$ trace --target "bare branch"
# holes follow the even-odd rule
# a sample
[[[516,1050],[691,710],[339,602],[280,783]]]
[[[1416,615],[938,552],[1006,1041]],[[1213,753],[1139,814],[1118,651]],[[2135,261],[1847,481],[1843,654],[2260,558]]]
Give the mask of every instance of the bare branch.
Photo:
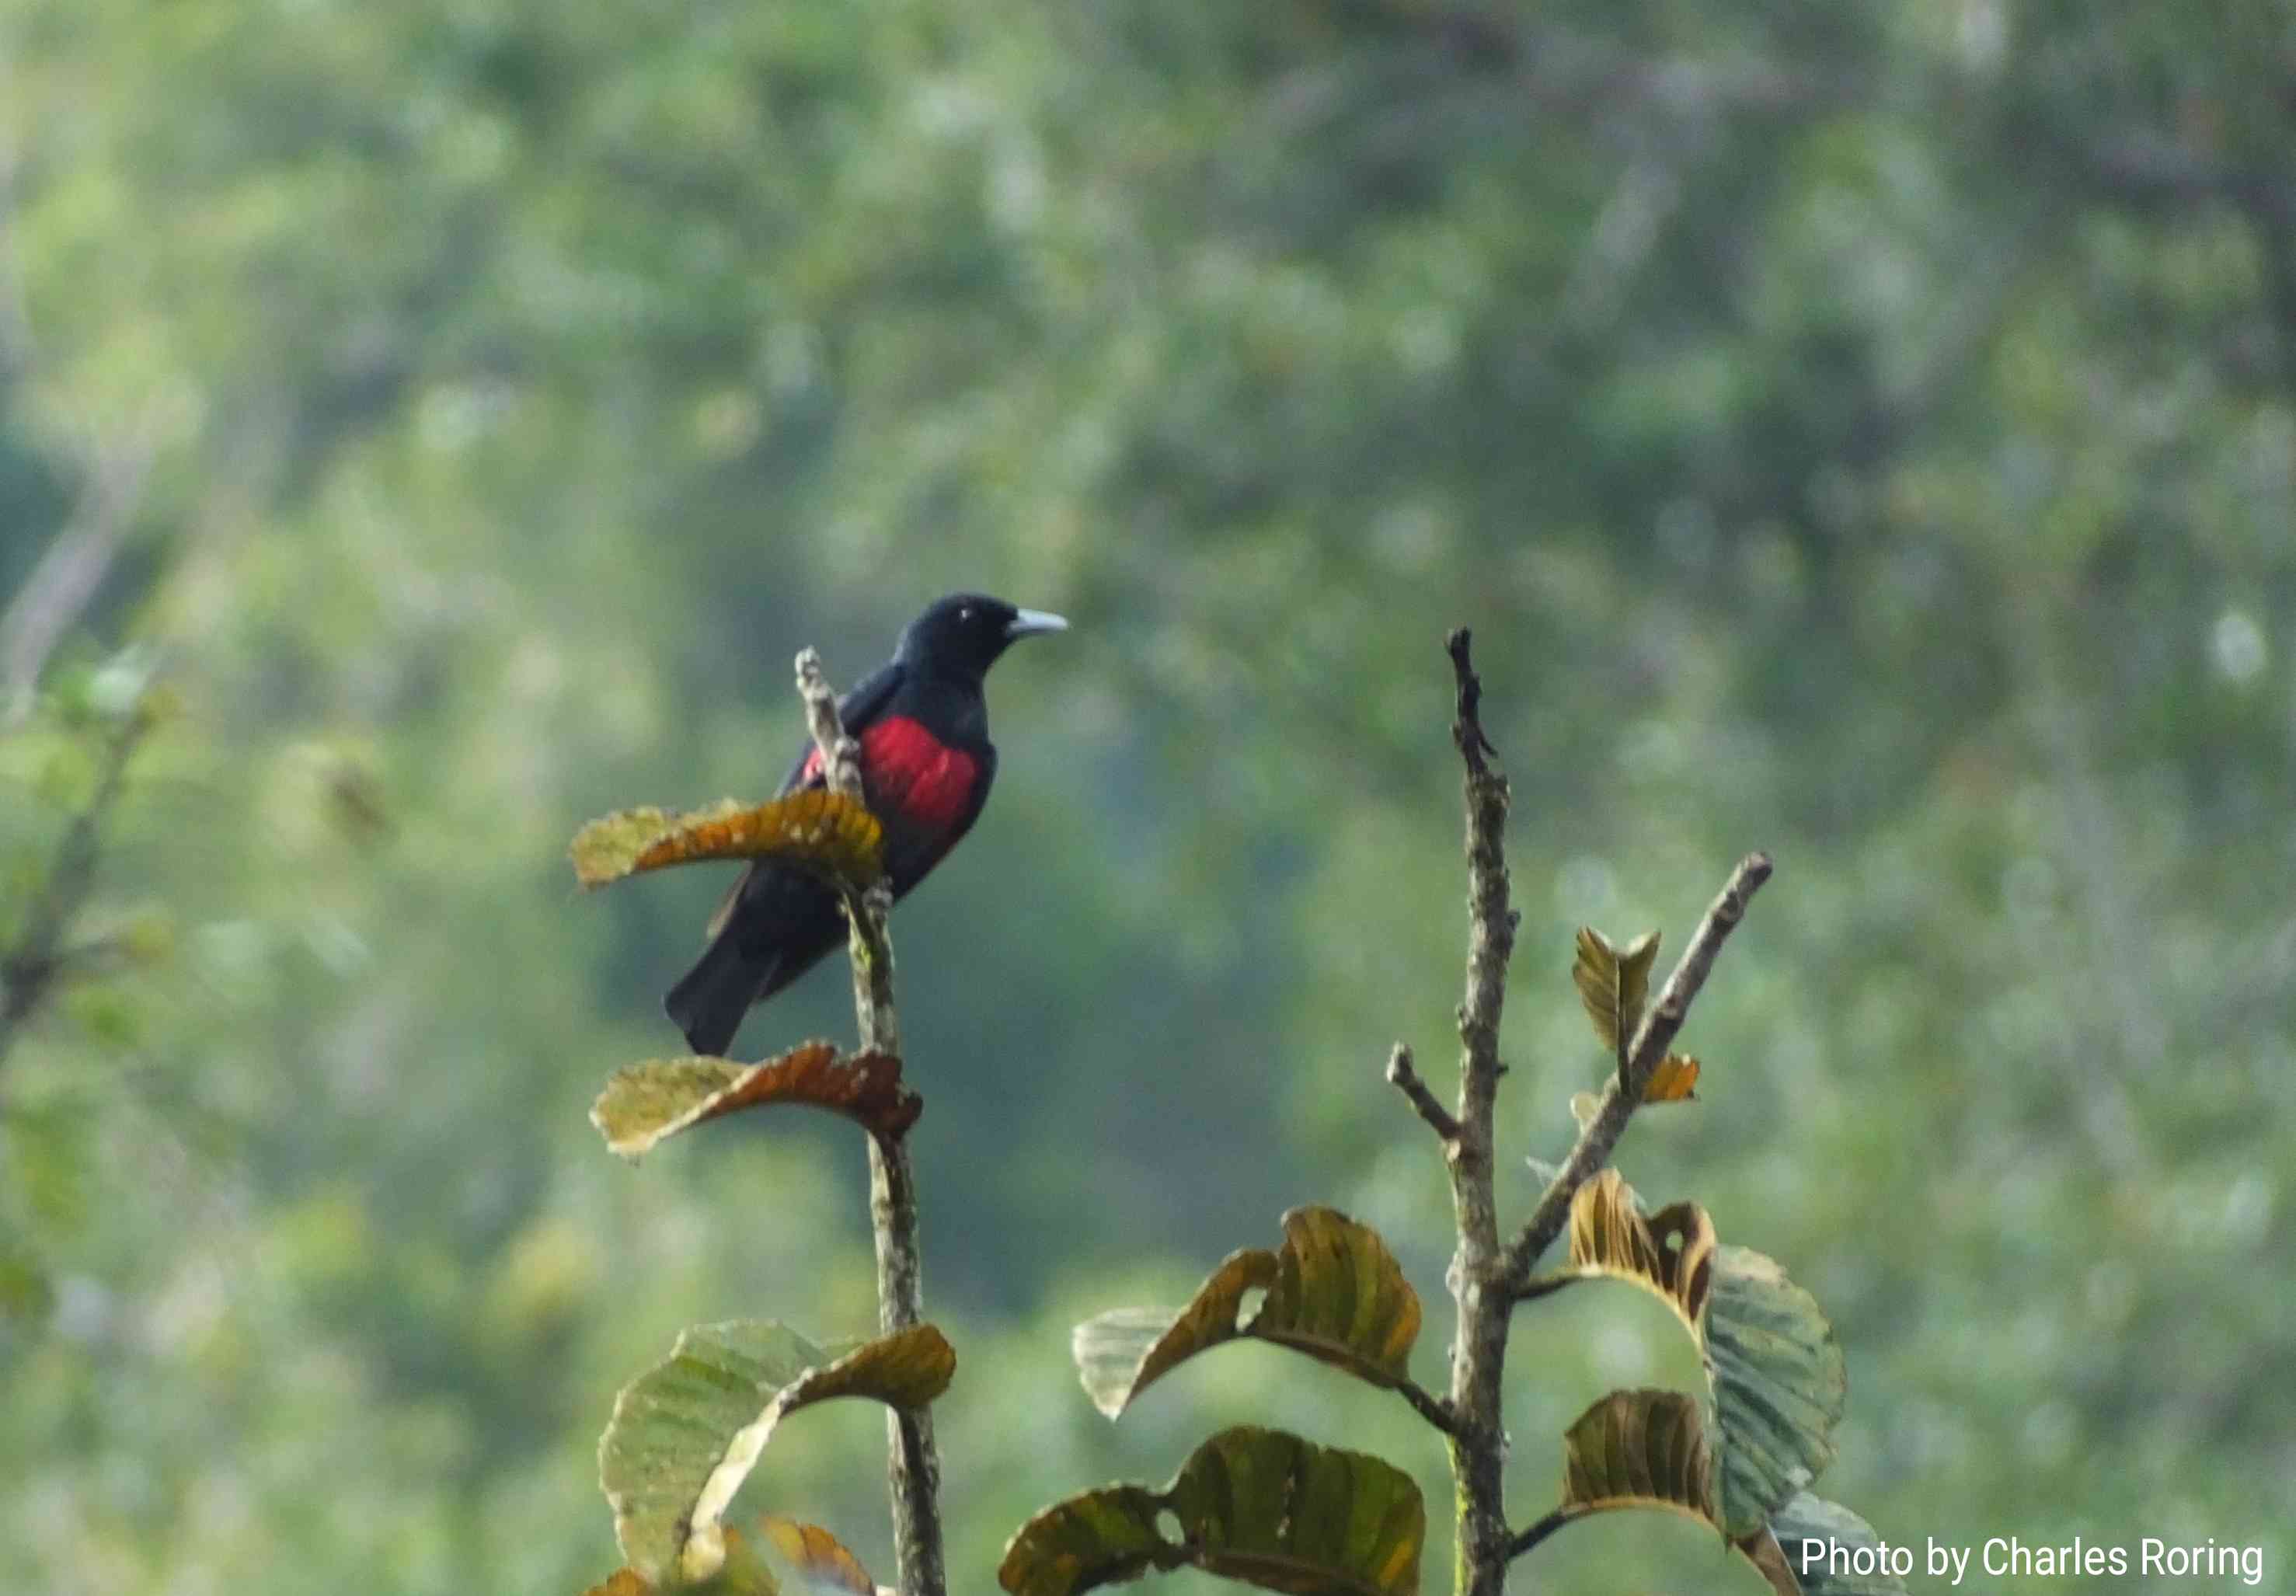
[[[829,684],[818,651],[808,646],[797,654],[794,666],[799,691],[807,708],[809,729],[823,757],[826,784],[832,792],[857,798],[865,797],[858,741],[844,732],[833,691]]]
[[[1639,1103],[1651,1075],[1676,1037],[1723,944],[1742,917],[1749,901],[1773,872],[1769,855],[1756,852],[1741,862],[1707,912],[1655,1003],[1644,1015],[1636,1033],[1624,1073],[1607,1083],[1599,1107],[1528,1221],[1500,1260],[1497,1277],[1512,1297],[1524,1293],[1529,1270],[1563,1229],[1577,1190],[1605,1164]]]
[[[1416,1072],[1409,1046],[1398,1042],[1393,1046],[1385,1077],[1403,1093],[1423,1121],[1447,1143],[1456,1141],[1460,1129],[1457,1120],[1443,1107]]]
[[[889,886],[882,881],[861,895],[848,894],[846,905],[852,935],[852,963],[856,1006],[862,1047],[898,1056],[901,1051],[898,1015],[893,995],[893,957],[887,928],[891,903]],[[808,647],[795,658],[797,681],[830,790],[866,801],[857,741],[844,732],[833,692],[826,680],[817,651]]]
[[[1461,1596],[1501,1596],[1506,1571],[1504,1486],[1505,1438],[1500,1395],[1511,1305],[1501,1272],[1493,1170],[1493,1118],[1497,1085],[1504,1068],[1497,1052],[1506,974],[1518,919],[1512,908],[1503,834],[1511,798],[1507,781],[1489,762],[1496,754],[1480,721],[1481,685],[1472,666],[1469,633],[1462,627],[1446,641],[1456,679],[1452,736],[1464,766],[1470,921],[1465,992],[1457,1017],[1463,1052],[1456,1133],[1446,1141],[1459,1240],[1448,1278],[1457,1313],[1450,1395],[1452,1462],[1459,1493],[1456,1588]]]
[[[1512,1540],[1507,1546],[1507,1558],[1511,1561],[1524,1555],[1584,1511],[1565,1506],[1555,1509]]]
[[[62,944],[94,886],[102,826],[119,798],[131,757],[152,724],[150,716],[140,704],[126,711],[107,746],[94,793],[67,827],[15,944],[0,959],[0,1061],[4,1061],[19,1034],[69,967],[75,950],[67,951]]]
[[[940,1467],[931,1411],[895,1410],[887,1418],[899,1590],[906,1596],[945,1596],[945,1553],[939,1509]],[[869,1144],[872,1223],[875,1243],[881,1331],[893,1332],[922,1322],[922,1258],[914,1175],[904,1139],[871,1134]],[[890,886],[882,880],[865,893],[846,896],[854,994],[862,1047],[900,1055],[900,1035],[893,988],[894,961],[887,925],[891,902]],[[817,652],[808,647],[795,658],[797,681],[830,790],[866,801],[857,742],[846,733]]]
[[[1512,1293],[1511,1301],[1516,1305],[1539,1299],[1581,1281],[1586,1276],[1566,1273],[1550,1274],[1528,1280]]]
[[[131,442],[97,449],[82,497],[70,522],[57,534],[0,618],[0,688],[8,700],[0,709],[8,724],[20,722],[29,711],[38,679],[51,653],[86,611],[114,563],[138,507],[153,451],[149,440],[140,438]]]
[[[22,173],[27,163],[5,128],[0,128],[0,376],[15,377],[33,366],[36,352],[18,238],[18,217],[21,204]],[[12,76],[5,58],[0,56],[0,94],[11,94]]]

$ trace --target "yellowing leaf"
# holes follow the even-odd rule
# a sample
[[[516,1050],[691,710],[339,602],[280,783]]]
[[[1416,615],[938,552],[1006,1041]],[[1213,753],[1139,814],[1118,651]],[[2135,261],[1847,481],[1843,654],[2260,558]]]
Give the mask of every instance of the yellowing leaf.
[[[603,1584],[590,1588],[584,1596],[650,1596],[654,1587],[634,1569],[626,1567],[618,1570]]]
[[[1716,1236],[1710,1216],[1697,1204],[1676,1203],[1645,1218],[1636,1208],[1632,1190],[1614,1168],[1607,1168],[1580,1187],[1572,1203],[1570,1230],[1571,1267],[1578,1272],[1631,1281],[1667,1300],[1702,1344]]]
[[[1187,1306],[1180,1310],[1123,1309],[1097,1316],[1075,1328],[1071,1346],[1083,1384],[1097,1407],[1117,1418],[1140,1392],[1191,1356],[1246,1336],[1304,1353],[1382,1387],[1394,1387],[1407,1378],[1408,1355],[1421,1322],[1421,1304],[1378,1233],[1329,1207],[1301,1207],[1283,1215],[1284,1242],[1280,1250],[1246,1249],[1233,1254],[1210,1276]],[[1248,1319],[1242,1318],[1248,1292],[1266,1293]]]
[[[1649,975],[1659,947],[1660,933],[1648,931],[1622,948],[1615,947],[1603,934],[1589,928],[1578,929],[1572,978],[1599,1039],[1624,1066],[1625,1052],[1647,1003]]]
[[[617,1537],[632,1568],[657,1584],[671,1574],[688,1583],[711,1577],[726,1563],[724,1513],[783,1419],[800,1408],[840,1397],[867,1397],[903,1409],[925,1405],[944,1392],[954,1372],[955,1354],[937,1328],[925,1324],[870,1340],[838,1357],[773,1322],[741,1321],[691,1328],[681,1335],[669,1358],[624,1387],[600,1445],[601,1483],[615,1515]]]
[[[619,812],[585,824],[569,847],[578,882],[593,888],[668,866],[709,860],[773,858],[814,870],[840,885],[860,888],[873,882],[881,872],[882,827],[860,801],[820,789],[803,789],[760,806],[744,806],[728,798],[707,809],[682,814],[648,806]]]
[[[1652,1070],[1643,1093],[1643,1102],[1647,1105],[1694,1100],[1701,1068],[1696,1057],[1669,1052]]]
[[[619,1570],[603,1584],[593,1587],[586,1596],[652,1596],[660,1589],[693,1592],[693,1596],[791,1596],[793,1592],[812,1596],[879,1596],[877,1588],[853,1555],[824,1528],[768,1514],[758,1519],[754,1532],[746,1536],[730,1525],[724,1529],[725,1562],[717,1573],[697,1584],[678,1581],[660,1588],[629,1567]]]
[[[849,1592],[851,1596],[877,1596],[876,1585],[854,1554],[824,1528],[777,1515],[767,1515],[758,1519],[758,1532],[796,1574],[801,1590],[821,1593]]]
[[[1576,1514],[1636,1507],[1664,1508],[1714,1526],[1710,1451],[1697,1400],[1669,1390],[1644,1389],[1611,1393],[1589,1407],[1566,1433],[1562,1510]]]
[[[899,1060],[876,1051],[840,1059],[832,1043],[809,1041],[773,1060],[745,1067],[720,1058],[691,1056],[639,1063],[617,1070],[594,1104],[590,1116],[613,1152],[636,1158],[669,1137],[709,1120],[749,1109],[791,1103],[836,1113],[882,1136],[894,1139],[906,1133],[922,1112],[922,1099],[902,1084]]]
[[[1297,1596],[1404,1596],[1416,1592],[1425,1521],[1420,1492],[1410,1477],[1377,1457],[1318,1445],[1282,1432],[1240,1426],[1214,1436],[1195,1452],[1164,1492],[1121,1485],[1073,1497],[1040,1513],[1013,1536],[999,1570],[1000,1584],[1013,1596],[1067,1596],[1136,1576],[1151,1567],[1168,1570],[1188,1566]],[[1159,1522],[1168,1512],[1178,1538],[1168,1539]]]

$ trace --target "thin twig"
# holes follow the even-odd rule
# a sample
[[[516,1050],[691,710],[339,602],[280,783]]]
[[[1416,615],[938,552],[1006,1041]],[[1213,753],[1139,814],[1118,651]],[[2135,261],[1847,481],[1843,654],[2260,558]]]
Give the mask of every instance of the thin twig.
[[[93,888],[102,826],[120,795],[130,758],[152,721],[140,703],[126,711],[108,742],[93,794],[66,829],[15,944],[0,957],[0,1062],[4,1062],[20,1031],[68,968],[70,957],[62,942]]]
[[[1512,1296],[1512,1304],[1518,1305],[1551,1295],[1587,1278],[1584,1274],[1564,1273],[1553,1273],[1529,1279],[1514,1290]]]
[[[51,655],[93,602],[125,544],[137,510],[154,450],[147,426],[127,443],[92,449],[86,484],[71,520],[54,537],[0,617],[0,690],[6,697],[0,716],[9,724],[20,724],[29,715],[38,681]]]
[[[1411,1049],[1400,1041],[1394,1044],[1386,1070],[1386,1079],[1401,1092],[1425,1123],[1447,1143],[1456,1141],[1460,1131],[1458,1121],[1437,1099],[1415,1070]]]
[[[1741,862],[1707,912],[1659,996],[1637,1027],[1623,1078],[1614,1077],[1607,1084],[1596,1111],[1523,1227],[1501,1259],[1497,1277],[1512,1296],[1520,1297],[1528,1284],[1529,1271],[1563,1230],[1577,1190],[1605,1164],[1641,1099],[1651,1075],[1676,1037],[1723,944],[1740,921],[1753,894],[1769,879],[1773,866],[1768,855],[1756,852]]]
[[[1552,1510],[1509,1542],[1506,1554],[1510,1561],[1523,1556],[1558,1530],[1584,1514],[1584,1509],[1575,1510],[1570,1507],[1560,1507]]]
[[[899,1589],[907,1596],[942,1596],[946,1590],[945,1555],[939,1507],[940,1468],[931,1410],[894,1409],[888,1419],[890,1468]],[[875,1242],[881,1330],[889,1334],[922,1322],[922,1257],[914,1170],[902,1136],[869,1138],[872,1224]],[[891,901],[889,885],[881,880],[865,892],[847,894],[850,960],[861,1047],[899,1056],[900,1035],[893,990],[894,962],[887,924]],[[816,651],[808,647],[796,657],[797,679],[830,790],[865,800],[858,743],[846,733]]]
[[[1433,1427],[1447,1435],[1456,1434],[1456,1418],[1447,1402],[1406,1378],[1395,1388],[1417,1412]]]
[[[1446,642],[1456,676],[1452,738],[1463,762],[1470,919],[1465,992],[1457,1017],[1463,1052],[1456,1132],[1446,1142],[1459,1240],[1448,1278],[1457,1315],[1449,1405],[1454,1419],[1450,1449],[1458,1496],[1455,1589],[1463,1596],[1500,1596],[1505,1584],[1507,1539],[1504,1495],[1505,1436],[1500,1396],[1511,1307],[1498,1240],[1493,1166],[1493,1118],[1497,1085],[1504,1070],[1498,1051],[1505,980],[1518,918],[1511,907],[1503,836],[1511,796],[1506,780],[1488,761],[1496,754],[1480,721],[1480,683],[1472,666],[1469,632],[1455,630]]]
[[[806,707],[809,730],[823,757],[826,783],[832,792],[864,798],[859,742],[844,732],[833,690],[830,687],[818,651],[808,646],[797,654],[794,666],[799,691]]]

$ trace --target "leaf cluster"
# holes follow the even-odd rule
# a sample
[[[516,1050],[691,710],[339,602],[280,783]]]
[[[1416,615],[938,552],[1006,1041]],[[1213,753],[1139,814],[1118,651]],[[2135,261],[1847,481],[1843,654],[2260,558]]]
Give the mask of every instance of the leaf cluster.
[[[947,1389],[956,1354],[938,1328],[922,1323],[844,1346],[817,1346],[778,1321],[746,1320],[689,1327],[664,1360],[621,1389],[599,1445],[599,1475],[627,1564],[592,1596],[629,1596],[671,1588],[769,1596],[786,1591],[874,1592],[876,1588],[854,1556],[826,1528],[767,1514],[746,1538],[726,1520],[732,1503],[785,1419],[835,1398],[868,1398],[897,1411],[922,1410]],[[900,1059],[880,1050],[843,1056],[832,1043],[815,1039],[755,1065],[701,1055],[648,1060],[618,1069],[596,1099],[590,1117],[611,1150],[632,1160],[700,1124],[778,1105],[810,1107],[849,1119],[882,1143],[898,1143],[919,1118],[923,1102],[902,1080]],[[820,790],[804,790],[759,806],[722,803],[689,814],[647,808],[619,812],[582,827],[570,850],[578,881],[594,888],[676,864],[726,859],[771,859],[816,872],[853,903],[879,878],[882,826],[860,800]]]
[[[1847,1404],[1846,1366],[1833,1330],[1813,1298],[1762,1253],[1721,1243],[1704,1207],[1679,1201],[1649,1213],[1617,1171],[1604,1167],[1570,1197],[1568,1264],[1521,1283],[1516,1300],[1529,1304],[1587,1281],[1623,1281],[1665,1301],[1700,1352],[1708,1381],[1703,1396],[1656,1389],[1618,1390],[1596,1401],[1564,1433],[1564,1488],[1556,1508],[1508,1543],[1509,1558],[1526,1555],[1570,1522],[1607,1512],[1655,1508],[1705,1524],[1784,1596],[1816,1596],[1832,1586],[1801,1581],[1786,1550],[1816,1536],[1854,1546],[1874,1543],[1862,1519],[1806,1492],[1834,1456],[1833,1433]],[[1163,1491],[1119,1485],[1067,1499],[1032,1518],[1010,1542],[999,1577],[1011,1596],[1068,1596],[1149,1572],[1191,1566],[1274,1590],[1381,1593],[1415,1589],[1425,1516],[1415,1483],[1378,1458],[1261,1428],[1226,1430],[1195,1452]],[[1119,1308],[1078,1325],[1071,1349],[1086,1393],[1111,1420],[1193,1358],[1242,1339],[1282,1346],[1406,1397],[1428,1422],[1451,1433],[1472,1420],[1415,1384],[1409,1367],[1422,1307],[1385,1240],[1374,1229],[1326,1207],[1285,1214],[1283,1246],[1233,1253],[1179,1309]],[[1634,1045],[1649,1011],[1657,932],[1618,946],[1597,930],[1580,929],[1571,978],[1593,1027],[1627,1091]],[[1700,1071],[1696,1060],[1667,1052],[1644,1084],[1644,1102],[1685,1101]],[[1402,1053],[1390,1073],[1454,1154],[1464,1131],[1429,1098]]]

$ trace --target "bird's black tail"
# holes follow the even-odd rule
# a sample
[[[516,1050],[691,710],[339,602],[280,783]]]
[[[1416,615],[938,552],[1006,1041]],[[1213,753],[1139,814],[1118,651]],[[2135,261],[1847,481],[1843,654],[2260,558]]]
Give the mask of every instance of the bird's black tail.
[[[663,1006],[698,1055],[722,1055],[733,1040],[761,984],[760,972],[743,954],[734,936],[722,934],[715,937],[695,964],[668,993]]]

